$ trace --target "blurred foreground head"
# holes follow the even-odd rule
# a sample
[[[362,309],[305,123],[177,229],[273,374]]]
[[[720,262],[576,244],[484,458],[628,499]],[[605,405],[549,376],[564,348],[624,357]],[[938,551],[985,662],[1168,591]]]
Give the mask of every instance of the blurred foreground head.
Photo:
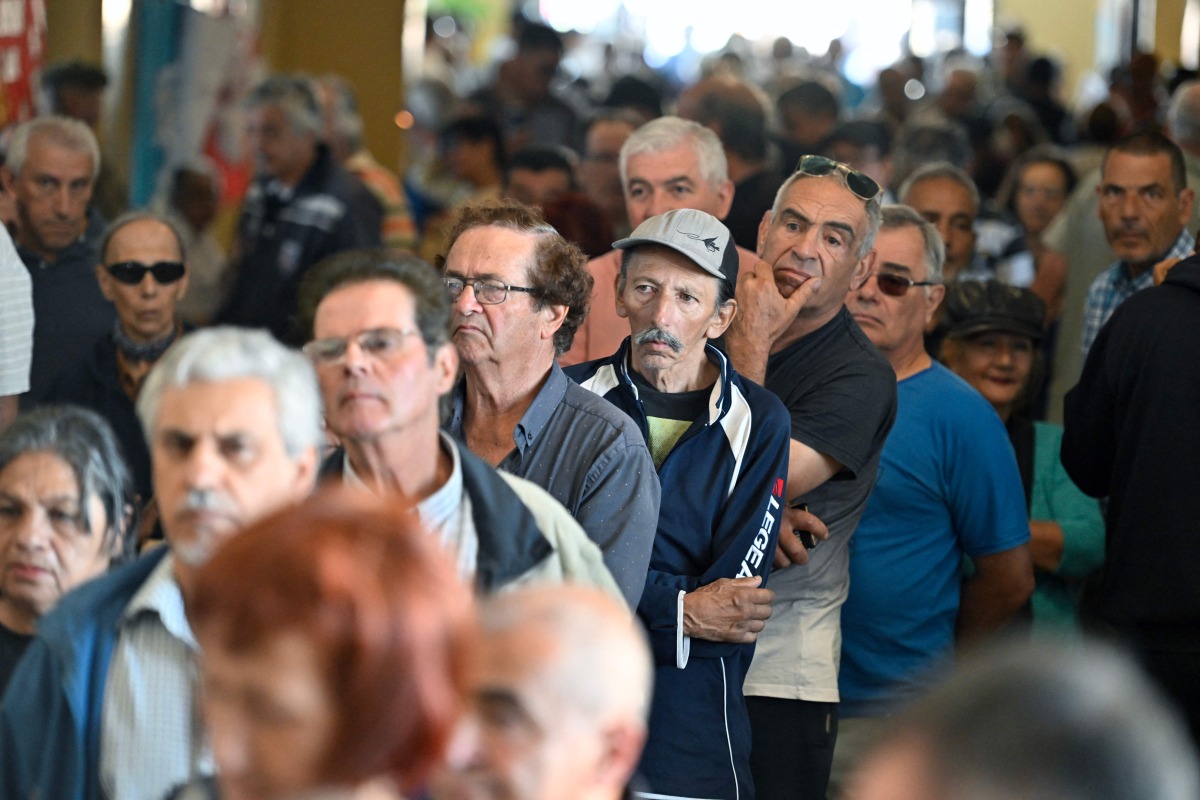
[[[474,612],[469,588],[459,582],[446,555],[409,512],[363,493],[324,492],[302,504],[264,518],[224,544],[199,573],[186,608],[202,650],[203,704],[217,762],[222,798],[310,796],[311,792],[349,789],[375,779],[389,780],[403,792],[420,786],[433,764],[440,760],[462,706],[474,633]]]

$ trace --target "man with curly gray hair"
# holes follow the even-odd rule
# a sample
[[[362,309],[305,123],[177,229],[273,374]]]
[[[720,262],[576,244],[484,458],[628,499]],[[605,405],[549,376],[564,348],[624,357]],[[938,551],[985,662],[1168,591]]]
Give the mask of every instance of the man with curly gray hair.
[[[629,605],[636,606],[644,585],[659,511],[659,487],[648,449],[635,423],[598,397],[580,388],[566,377],[554,358],[569,348],[573,334],[587,313],[592,282],[582,252],[543,221],[536,210],[512,201],[466,207],[452,230],[444,265],[444,281],[452,301],[450,329],[464,372],[453,395],[453,409],[447,424],[448,432],[493,466],[537,483],[564,505],[602,552]]]

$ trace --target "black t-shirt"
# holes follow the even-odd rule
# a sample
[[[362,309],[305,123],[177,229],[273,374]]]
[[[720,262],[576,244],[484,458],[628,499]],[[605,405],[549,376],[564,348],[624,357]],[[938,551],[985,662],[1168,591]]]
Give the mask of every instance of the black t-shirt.
[[[646,413],[649,440],[648,445],[656,468],[660,467],[671,450],[696,419],[706,416],[708,404],[712,393],[712,386],[696,390],[674,393],[664,393],[654,388],[634,369],[630,373]]]
[[[829,526],[832,539],[842,528],[847,536],[856,526],[874,483],[879,454],[896,415],[896,378],[892,367],[861,330],[845,306],[829,323],[769,357],[765,386],[782,400],[791,414],[791,438],[842,463],[842,470],[831,480],[804,496],[812,512]],[[789,489],[790,500],[798,495]]]
[[[0,695],[2,695],[18,662],[31,641],[33,637],[29,635],[15,633],[0,623]]]

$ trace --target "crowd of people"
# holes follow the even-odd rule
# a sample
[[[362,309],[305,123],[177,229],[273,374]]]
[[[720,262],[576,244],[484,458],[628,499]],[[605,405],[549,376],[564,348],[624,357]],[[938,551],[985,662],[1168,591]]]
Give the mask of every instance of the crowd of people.
[[[1190,349],[1200,312],[1194,185],[1200,176],[1200,81],[1161,87],[1143,55],[1113,72],[1110,98],[1076,116],[1056,100],[1056,67],[1012,32],[990,62],[903,60],[864,93],[827,65],[778,53],[768,66],[728,52],[674,92],[648,71],[608,76],[603,100],[555,82],[565,43],[551,27],[526,21],[491,84],[461,97],[431,79],[411,89],[433,143],[401,177],[368,152],[353,86],[340,77],[268,76],[243,101],[254,172],[228,249],[211,230],[221,186],[210,163],[170,165],[161,205],[126,210],[94,131],[103,75],[81,64],[46,71],[47,112],[8,133],[0,182],[0,622],[0,796],[16,798],[711,798],[777,800],[1058,797],[1193,800],[1200,795],[1200,550],[1197,546],[1200,376]],[[914,80],[937,89],[919,103],[903,91]]]

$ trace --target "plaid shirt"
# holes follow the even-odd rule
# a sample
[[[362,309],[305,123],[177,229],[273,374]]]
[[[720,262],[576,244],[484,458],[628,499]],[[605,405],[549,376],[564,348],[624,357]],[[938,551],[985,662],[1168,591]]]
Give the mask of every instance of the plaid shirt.
[[[1125,262],[1118,262],[1095,278],[1089,289],[1086,302],[1083,337],[1083,354],[1085,359],[1098,333],[1118,306],[1138,291],[1153,286],[1153,270],[1149,268],[1136,277],[1131,276]],[[1185,228],[1170,249],[1160,260],[1171,258],[1185,258],[1193,252],[1195,240]]]

